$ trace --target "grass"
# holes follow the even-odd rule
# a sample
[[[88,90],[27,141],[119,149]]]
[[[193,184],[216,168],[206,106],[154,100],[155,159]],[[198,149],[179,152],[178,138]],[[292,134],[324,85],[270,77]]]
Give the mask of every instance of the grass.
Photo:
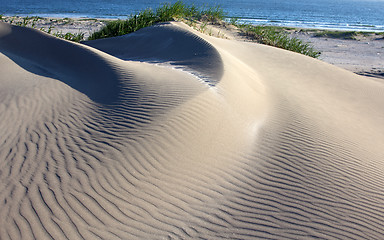
[[[213,7],[205,9],[185,5],[182,1],[178,1],[173,4],[164,4],[155,10],[150,9],[146,9],[134,15],[132,15],[125,20],[118,20],[109,22],[104,28],[99,31],[92,34],[88,39],[91,40],[119,36],[134,32],[145,27],[151,26],[157,23],[183,19],[188,21],[188,25],[193,26],[194,21],[201,21],[199,30],[203,33],[207,31],[207,23],[213,23],[224,20],[225,16],[223,10],[219,7]],[[237,20],[233,19],[230,23],[246,31],[246,34],[253,37],[257,42],[285,49],[296,52],[316,58],[319,57],[320,53],[314,50],[313,47],[297,38],[291,38],[286,34],[274,27],[260,26],[255,26],[248,24],[237,24]],[[212,32],[208,31],[208,34],[212,36]]]
[[[315,58],[319,57],[321,53],[313,48],[310,44],[303,41],[299,39],[294,37],[290,37],[285,31],[291,29],[289,28],[270,26],[255,25],[247,24],[239,24],[232,20],[231,24],[232,24],[240,28],[245,34],[253,39],[257,42],[268,45],[284,49],[295,52]]]
[[[209,35],[213,35],[212,29],[207,29],[208,23],[213,23],[222,22],[225,18],[225,14],[220,7],[197,7],[193,5],[185,5],[182,1],[178,1],[173,4],[166,3],[154,10],[150,8],[140,11],[139,13],[130,15],[126,20],[120,20],[108,21],[106,25],[101,30],[94,33],[87,40],[91,40],[119,36],[134,32],[142,28],[148,27],[158,23],[178,20],[182,20],[191,26],[200,31]],[[254,26],[250,24],[238,24],[236,19],[231,19],[230,24],[238,27],[245,32],[245,34],[253,38],[257,42],[285,49],[296,52],[316,58],[321,54],[312,48],[313,47],[297,38],[291,38],[283,30],[283,28],[268,26]],[[52,33],[53,26],[49,26],[48,30],[40,29],[55,36],[69,40],[79,42],[84,40],[84,33],[75,34],[58,32]],[[10,23],[15,25],[24,26],[35,27],[36,23],[40,18],[36,17],[27,17],[18,22]],[[70,21],[68,18],[63,20]],[[220,32],[216,35],[221,36]],[[0,16],[1,21],[2,16]]]
[[[55,36],[60,38],[65,39],[70,41],[79,42],[84,40],[84,33],[81,32],[77,33],[69,33],[57,32],[53,32],[51,31],[55,28],[51,25],[47,28],[49,29],[43,28],[39,28],[39,30]],[[37,29],[36,25],[39,20],[44,20],[44,18],[39,17],[35,16],[29,17],[30,16],[19,18],[21,17],[14,16],[8,20],[9,23],[17,26],[28,27],[34,28]],[[3,21],[4,19],[3,15],[0,15],[0,21]],[[70,21],[70,19],[66,18],[65,18],[61,21]]]
[[[138,14],[131,15],[125,20],[109,21],[106,26],[99,31],[92,34],[89,38],[89,40],[119,36],[134,32],[145,27],[151,26],[157,23],[165,22],[182,19],[187,19],[194,20],[215,22],[224,19],[224,14],[222,9],[218,7],[203,9],[195,7],[194,5],[190,6],[185,5],[182,1],[178,1],[173,4],[164,4],[160,7],[154,10],[149,8],[139,12]]]
[[[321,31],[317,31],[314,35],[316,37],[325,37],[338,39],[353,40],[358,40],[362,37],[366,37],[372,35],[380,36],[384,36],[384,32],[371,32],[351,31],[337,31],[323,30],[319,30]]]
[[[326,31],[321,31],[314,34],[315,37],[324,37],[342,39],[346,39],[355,40],[357,35],[358,35],[358,32],[354,31],[332,31],[324,30]]]
[[[78,42],[83,41],[84,39],[84,33],[67,33],[57,32],[52,34],[54,35],[54,36],[71,41]]]

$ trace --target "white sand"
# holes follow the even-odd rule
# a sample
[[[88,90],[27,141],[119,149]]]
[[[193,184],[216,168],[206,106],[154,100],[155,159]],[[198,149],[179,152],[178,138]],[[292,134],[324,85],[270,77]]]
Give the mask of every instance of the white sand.
[[[384,79],[384,35],[367,34],[358,36],[356,40],[336,39],[325,37],[315,37],[315,32],[320,30],[295,28],[286,32],[291,36],[298,38],[312,45],[316,50],[321,52],[320,60],[362,75]],[[51,18],[32,18],[26,21],[27,26],[47,31],[51,28],[51,33],[59,33],[84,34],[84,39],[87,39],[92,33],[101,29],[109,21],[114,19],[65,18]],[[201,23],[193,22],[192,27],[209,35],[221,38],[243,41],[253,41],[242,34],[240,30],[232,25],[223,23],[219,24],[206,24],[205,28]],[[7,16],[3,16],[2,21],[7,23],[20,24],[24,24],[25,18],[21,17]]]
[[[302,39],[303,41],[311,43],[317,50],[321,52],[319,59],[326,62],[359,74],[384,79],[384,35],[367,34],[366,36],[361,35],[357,37],[357,40],[338,39],[323,37],[314,37],[314,34],[301,31],[292,34],[292,36]]]
[[[381,239],[384,234],[384,151],[384,87],[383,83],[299,54],[258,44],[225,40],[204,35],[181,23],[160,24],[123,37],[86,42],[89,46],[60,40],[35,30],[0,24],[0,239]]]

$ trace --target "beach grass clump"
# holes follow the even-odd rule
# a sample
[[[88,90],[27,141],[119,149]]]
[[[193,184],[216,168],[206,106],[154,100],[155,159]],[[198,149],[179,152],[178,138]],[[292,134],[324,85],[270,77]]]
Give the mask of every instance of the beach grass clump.
[[[316,37],[321,37],[338,39],[349,40],[360,40],[365,37],[376,36],[384,36],[384,32],[377,32],[349,31],[340,31],[332,30],[334,31],[328,30],[319,30],[321,31],[317,31],[314,35]]]
[[[313,48],[310,44],[303,41],[295,37],[291,37],[285,32],[285,28],[281,27],[269,26],[258,25],[244,24],[234,24],[239,28],[244,31],[245,34],[255,40],[256,42],[284,49],[306,55],[314,58],[318,58],[321,53]]]
[[[214,7],[211,7],[207,9],[202,11],[199,19],[197,20],[201,20],[215,23],[216,22],[219,20],[224,20],[225,18],[225,14],[223,10],[223,9],[218,6]]]
[[[179,1],[173,4],[164,4],[160,7],[155,10],[154,15],[156,21],[162,22],[171,21],[175,19],[176,18],[181,18],[189,16],[193,16],[198,14],[198,10],[196,7],[192,6],[193,7],[187,7],[183,2]]]
[[[213,22],[224,19],[224,11],[219,7],[213,7],[205,9],[196,7],[193,5],[189,6],[180,1],[178,1],[173,4],[165,4],[154,10],[150,8],[141,11],[137,14],[132,14],[125,20],[117,20],[108,22],[106,26],[99,31],[92,34],[89,38],[89,40],[119,36],[133,32],[145,27],[151,26],[157,23],[165,22],[182,19],[189,19],[209,21]]]
[[[358,35],[358,32],[354,31],[332,31],[327,30],[323,31],[320,31],[314,34],[315,37],[325,37],[338,39],[355,40],[357,35]]]
[[[8,18],[3,18],[2,14],[0,17],[0,21],[4,21],[17,26],[34,28],[44,32],[55,36],[60,38],[65,39],[70,41],[79,42],[84,40],[84,36],[85,34],[81,32],[77,33],[73,33],[53,32],[52,30],[54,29],[53,24],[49,25],[47,29],[44,27],[39,28],[38,29],[37,24],[40,20],[42,21],[46,20],[44,18],[36,16],[29,17],[29,16],[24,17],[20,17],[16,16]],[[62,21],[70,21],[70,19],[66,18],[61,20]],[[56,22],[60,20],[58,20],[55,20]]]
[[[28,17],[21,17],[23,18],[17,17],[12,17],[9,21],[9,23],[17,26],[28,27],[30,27],[35,28],[36,24],[41,18],[36,16],[31,16],[33,17],[26,16]],[[2,18],[0,19],[1,21],[2,19]]]
[[[131,17],[126,20],[117,20],[108,22],[106,26],[101,29],[101,30],[94,33],[89,37],[89,40],[119,36],[133,32],[145,27],[151,26],[157,22],[155,14],[151,9],[148,9],[143,11],[136,15],[132,15]]]
[[[84,33],[81,32],[77,33],[69,33],[57,32],[52,34],[54,35],[54,36],[71,41],[78,42],[83,41],[84,39]]]

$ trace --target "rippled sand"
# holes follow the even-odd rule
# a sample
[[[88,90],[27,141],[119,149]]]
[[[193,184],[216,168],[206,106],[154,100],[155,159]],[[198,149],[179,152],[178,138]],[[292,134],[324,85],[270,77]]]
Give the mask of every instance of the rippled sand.
[[[180,23],[160,24],[129,35],[79,44],[63,41],[36,30],[0,24],[0,239],[381,239],[384,234],[384,151],[384,86],[382,82],[363,77],[314,59],[283,50],[257,44],[219,39],[201,34]]]

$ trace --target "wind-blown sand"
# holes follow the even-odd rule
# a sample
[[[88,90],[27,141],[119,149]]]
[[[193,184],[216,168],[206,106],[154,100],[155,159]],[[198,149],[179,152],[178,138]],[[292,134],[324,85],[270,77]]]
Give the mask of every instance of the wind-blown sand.
[[[384,235],[384,151],[384,87],[383,83],[299,54],[258,44],[220,39],[204,35],[180,23],[160,24],[125,36],[77,44],[58,39],[36,30],[0,24],[0,239],[382,239]]]
[[[315,50],[321,52],[320,60],[345,69],[361,75],[384,79],[384,40],[383,35],[370,33],[359,33],[356,40],[342,39],[337,39],[326,37],[316,37],[314,33],[324,31],[320,29],[307,29],[293,28],[285,32],[291,37],[298,38],[313,46]],[[3,16],[0,20],[3,22],[29,26],[46,31],[50,31],[54,34],[60,33],[64,34],[68,33],[73,34],[84,34],[84,39],[86,39],[94,32],[98,31],[108,23],[111,19],[70,18],[56,18],[50,17],[46,18],[36,17],[29,18],[13,16]],[[242,41],[255,41],[244,34],[241,30],[230,24],[223,22],[213,24],[194,22],[195,29],[202,31],[209,35],[215,36],[221,38]]]

